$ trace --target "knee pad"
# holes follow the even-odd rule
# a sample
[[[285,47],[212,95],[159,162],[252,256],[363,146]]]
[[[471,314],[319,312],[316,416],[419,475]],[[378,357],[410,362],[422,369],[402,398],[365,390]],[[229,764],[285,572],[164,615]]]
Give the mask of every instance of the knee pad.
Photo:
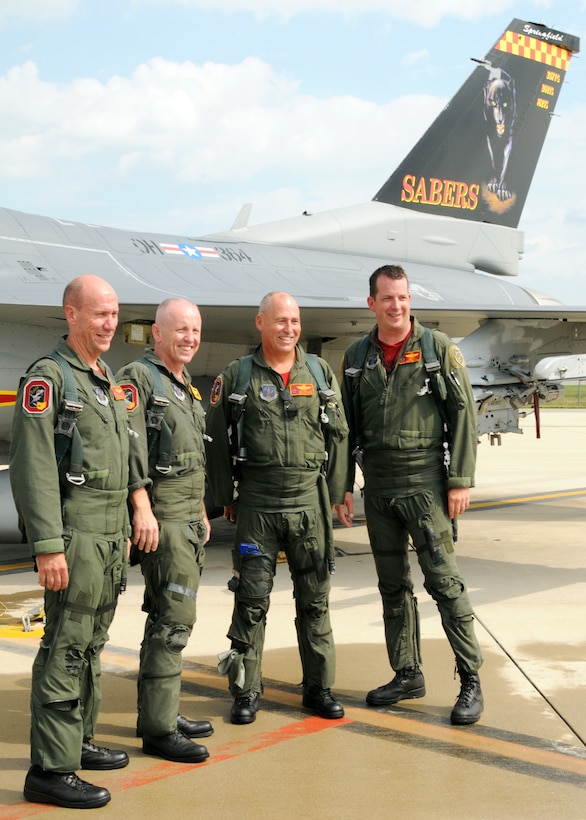
[[[240,596],[255,599],[263,599],[269,596],[273,586],[273,579],[274,575],[273,562],[270,556],[265,554],[258,555],[243,555],[240,567],[240,573],[238,581],[238,592]]]

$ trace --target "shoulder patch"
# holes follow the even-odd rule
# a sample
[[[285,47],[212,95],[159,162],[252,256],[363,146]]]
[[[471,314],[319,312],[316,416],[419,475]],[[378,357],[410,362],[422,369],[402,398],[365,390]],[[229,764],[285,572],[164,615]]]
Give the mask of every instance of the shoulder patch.
[[[127,405],[127,411],[130,413],[139,408],[139,396],[137,388],[134,384],[128,383],[124,383],[119,386],[124,392]]]
[[[459,348],[455,344],[449,348],[449,357],[451,366],[455,369],[460,369],[465,367],[466,363],[464,357]]]
[[[23,407],[24,411],[31,415],[42,415],[49,411],[52,407],[53,389],[52,384],[44,378],[33,377],[28,379],[23,390]]]
[[[219,402],[222,393],[223,379],[220,374],[215,380],[211,390],[210,403],[214,405]]]

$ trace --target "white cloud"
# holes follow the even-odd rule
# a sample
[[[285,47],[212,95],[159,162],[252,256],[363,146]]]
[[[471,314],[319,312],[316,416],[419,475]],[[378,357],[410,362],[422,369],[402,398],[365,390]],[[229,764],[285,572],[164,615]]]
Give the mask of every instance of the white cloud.
[[[35,22],[46,19],[58,19],[70,16],[77,8],[79,0],[0,0],[0,26],[11,20],[22,21],[31,20]]]
[[[93,186],[101,184],[104,171],[120,181],[162,170],[180,183],[192,184],[252,179],[255,175],[280,169],[306,179],[318,173],[321,179],[338,176],[340,167],[349,167],[354,176],[374,167],[380,158],[408,147],[409,135],[403,126],[408,116],[411,131],[421,132],[431,109],[438,110],[442,102],[431,97],[400,98],[383,106],[346,95],[325,99],[297,93],[296,85],[274,71],[271,66],[254,56],[235,65],[180,63],[154,58],[142,64],[128,77],[115,76],[104,82],[94,79],[79,79],[67,84],[44,83],[32,61],[12,69],[0,79],[0,107],[5,113],[0,126],[0,175],[5,177],[34,178],[56,174],[66,164],[71,177],[77,163],[83,166],[86,185],[92,168],[89,159],[95,160]]]
[[[494,0],[487,6],[485,0],[469,0],[465,4],[458,0],[419,0],[410,3],[403,0],[134,0],[134,5],[180,5],[195,8],[227,12],[250,12],[260,19],[275,16],[287,21],[300,13],[308,11],[330,11],[345,15],[364,14],[368,12],[383,12],[394,18],[412,21],[424,26],[435,26],[442,18],[451,17],[469,20],[496,15],[514,5],[512,0]]]

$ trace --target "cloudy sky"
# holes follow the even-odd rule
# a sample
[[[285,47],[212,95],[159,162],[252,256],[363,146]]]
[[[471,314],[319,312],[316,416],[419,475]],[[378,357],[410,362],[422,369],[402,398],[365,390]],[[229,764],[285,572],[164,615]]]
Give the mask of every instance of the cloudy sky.
[[[229,228],[243,203],[253,202],[251,224],[365,202],[371,198],[474,67],[469,58],[482,58],[513,17],[520,17],[580,36],[586,50],[586,0],[465,0],[131,0],[0,0],[0,206],[68,219],[132,229],[195,235]],[[572,61],[520,224],[526,233],[526,251],[518,283],[549,293],[568,303],[586,305],[586,58],[580,55]]]

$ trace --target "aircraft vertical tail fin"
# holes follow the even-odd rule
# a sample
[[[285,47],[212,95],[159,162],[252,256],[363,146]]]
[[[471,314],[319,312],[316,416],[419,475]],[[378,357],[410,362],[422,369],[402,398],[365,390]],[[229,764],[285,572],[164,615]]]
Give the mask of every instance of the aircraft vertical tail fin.
[[[374,200],[422,212],[517,227],[549,125],[572,54],[579,51],[579,38],[541,25],[514,19],[484,59],[476,61],[478,66],[408,155],[375,196]]]

